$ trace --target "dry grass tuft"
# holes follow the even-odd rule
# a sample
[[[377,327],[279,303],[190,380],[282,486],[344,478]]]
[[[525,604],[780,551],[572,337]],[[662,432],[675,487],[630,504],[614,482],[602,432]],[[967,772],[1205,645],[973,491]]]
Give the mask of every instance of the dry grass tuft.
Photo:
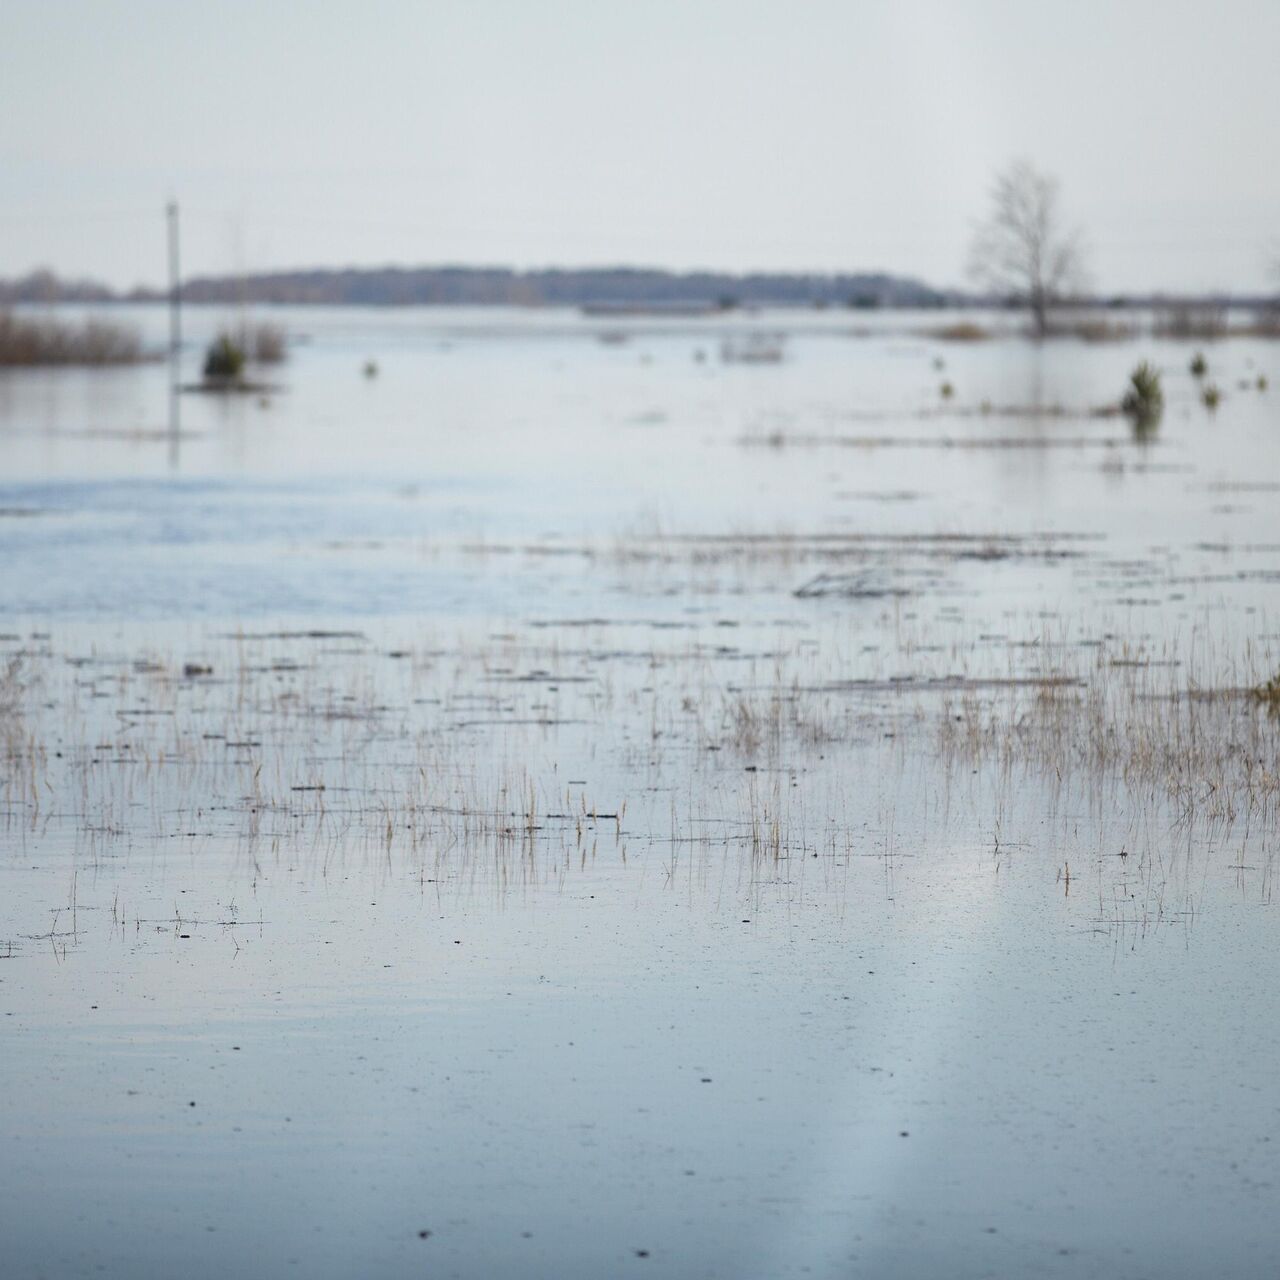
[[[926,331],[926,336],[939,340],[954,342],[971,342],[988,340],[994,336],[990,329],[971,321],[961,321],[939,328]]]
[[[1255,687],[1253,691],[1254,698],[1271,712],[1280,713],[1280,672],[1263,683]]]

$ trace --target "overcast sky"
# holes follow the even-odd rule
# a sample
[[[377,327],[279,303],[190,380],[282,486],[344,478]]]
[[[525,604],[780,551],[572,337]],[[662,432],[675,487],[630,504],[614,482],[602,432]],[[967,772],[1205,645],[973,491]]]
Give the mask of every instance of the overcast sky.
[[[1276,288],[1269,263],[1280,256],[1277,73],[1280,69],[1280,0],[1037,3],[967,0],[862,2],[479,0],[270,0],[0,0],[0,276],[42,265],[123,284],[164,280],[162,204],[173,194],[183,205],[184,267],[193,274],[298,266],[388,263],[627,264],[744,269],[891,270],[941,284],[963,283],[966,246],[996,167],[1021,154],[1060,178],[1067,214],[1084,229],[1098,288]]]

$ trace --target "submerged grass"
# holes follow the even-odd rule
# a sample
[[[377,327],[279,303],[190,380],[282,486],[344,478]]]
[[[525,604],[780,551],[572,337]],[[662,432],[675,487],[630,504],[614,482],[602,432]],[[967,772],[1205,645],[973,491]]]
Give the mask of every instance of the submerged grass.
[[[637,646],[604,621],[384,652],[363,638],[251,638],[212,641],[198,653],[81,657],[47,648],[9,655],[0,680],[0,730],[5,766],[0,791],[0,827],[19,843],[62,830],[93,860],[115,845],[178,841],[193,848],[231,842],[254,867],[286,850],[311,850],[320,875],[359,856],[409,868],[422,882],[455,887],[546,883],[598,858],[661,857],[670,869],[691,854],[745,859],[734,878],[776,877],[766,867],[804,856],[833,868],[886,822],[884,791],[948,789],[978,772],[993,789],[993,818],[1016,807],[1018,794],[1069,787],[1091,811],[1144,812],[1148,824],[1219,833],[1243,822],[1270,851],[1280,826],[1280,717],[1259,713],[1280,703],[1280,686],[1250,673],[1275,666],[1266,650],[1224,663],[1201,637],[1159,649],[1119,637],[1084,645],[1041,619],[1026,638],[957,637],[939,646],[936,623],[899,623],[893,644],[868,651],[855,631],[765,648],[677,633]]]

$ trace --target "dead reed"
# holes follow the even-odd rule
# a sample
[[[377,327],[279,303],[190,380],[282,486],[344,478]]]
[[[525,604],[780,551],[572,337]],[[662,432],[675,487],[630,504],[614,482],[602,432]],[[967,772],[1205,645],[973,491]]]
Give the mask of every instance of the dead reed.
[[[36,318],[0,309],[0,367],[73,366],[103,366],[136,364],[147,358],[137,331],[129,327],[93,318],[77,323],[48,317]]]

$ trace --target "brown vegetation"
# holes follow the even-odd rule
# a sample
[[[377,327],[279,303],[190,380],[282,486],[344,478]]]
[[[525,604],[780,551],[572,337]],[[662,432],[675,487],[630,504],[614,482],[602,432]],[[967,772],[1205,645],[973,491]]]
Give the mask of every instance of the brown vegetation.
[[[1153,325],[1154,336],[1178,339],[1198,339],[1211,340],[1226,336],[1228,329],[1228,319],[1226,307],[1214,304],[1197,304],[1188,303],[1166,307],[1157,312]]]
[[[287,354],[287,336],[283,327],[267,322],[245,328],[240,335],[241,344],[251,362],[261,364],[271,364],[284,362]]]
[[[132,328],[91,318],[80,323],[44,318],[36,319],[0,310],[0,367],[67,366],[100,366],[138,363],[146,358],[138,332]]]
[[[994,336],[991,330],[973,321],[959,321],[948,325],[926,331],[926,336],[943,341],[962,342],[984,341]]]

